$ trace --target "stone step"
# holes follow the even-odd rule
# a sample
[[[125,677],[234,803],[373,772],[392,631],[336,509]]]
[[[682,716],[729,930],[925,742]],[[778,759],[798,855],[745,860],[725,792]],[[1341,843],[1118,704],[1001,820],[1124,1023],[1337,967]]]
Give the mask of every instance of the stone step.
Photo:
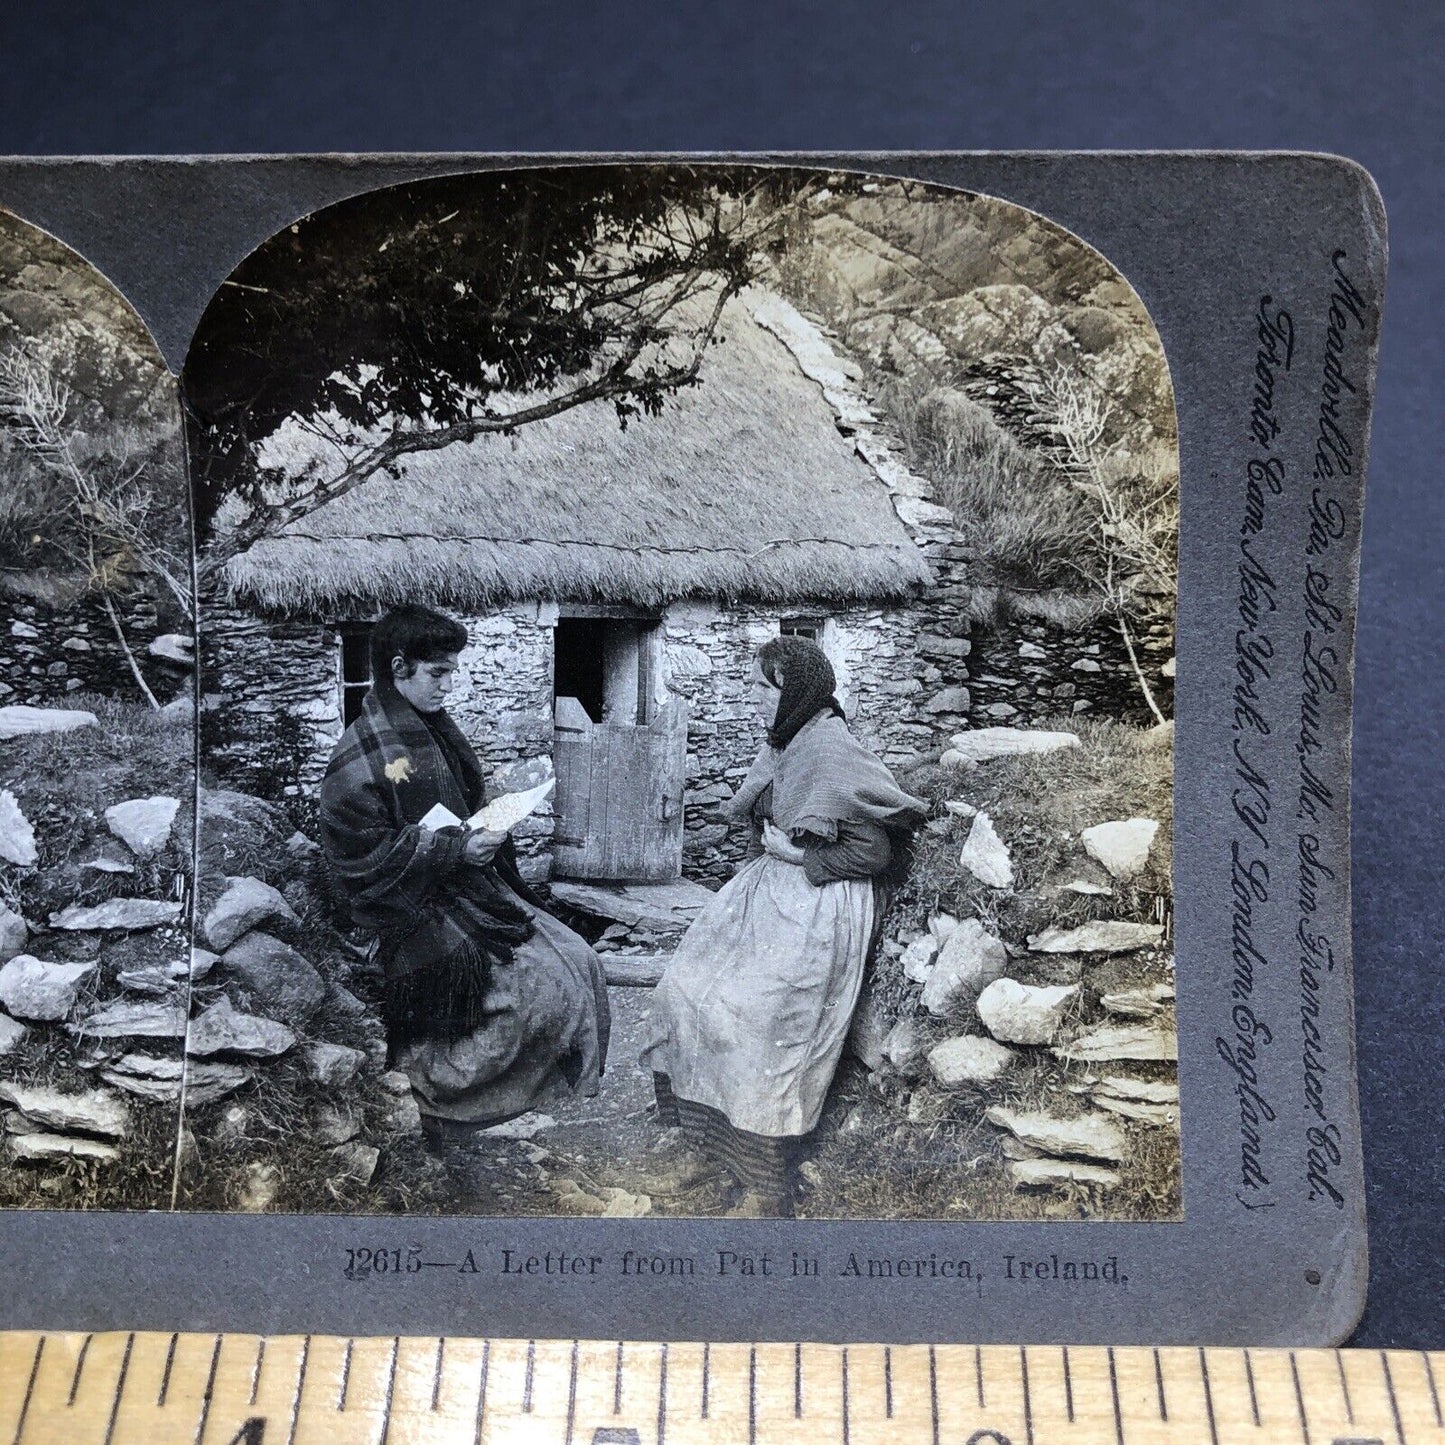
[[[640,927],[659,932],[680,933],[688,927],[713,895],[707,888],[684,878],[655,883],[596,883],[566,879],[553,879],[549,887],[554,900],[581,913],[621,923],[630,928]]]
[[[669,955],[632,955],[607,954],[602,956],[607,985],[618,987],[655,987],[660,981],[669,959]]]

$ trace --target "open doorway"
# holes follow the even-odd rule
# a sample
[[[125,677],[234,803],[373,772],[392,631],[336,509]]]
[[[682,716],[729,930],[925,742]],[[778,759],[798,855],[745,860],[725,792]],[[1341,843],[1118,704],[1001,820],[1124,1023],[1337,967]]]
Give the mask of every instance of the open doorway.
[[[584,615],[562,615],[554,628],[553,699],[575,698],[592,722],[644,726],[652,717],[653,645],[658,622],[657,618],[632,616],[608,616],[590,612]]]

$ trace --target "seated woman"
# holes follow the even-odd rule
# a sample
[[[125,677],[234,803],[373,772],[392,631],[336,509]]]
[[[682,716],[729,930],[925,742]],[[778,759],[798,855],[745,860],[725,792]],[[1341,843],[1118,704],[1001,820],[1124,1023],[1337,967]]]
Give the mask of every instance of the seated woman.
[[[686,1137],[731,1171],[746,1191],[735,1214],[791,1214],[792,1160],[798,1143],[817,1123],[849,1030],[866,962],[888,901],[890,884],[906,865],[908,842],[927,812],[924,803],[900,790],[885,767],[850,735],[834,695],[835,673],[819,647],[798,637],[778,637],[764,644],[751,683],[769,739],[728,808],[734,818],[752,822],[762,849],[707,904],[687,932],[655,992],[643,1064],[653,1070],[660,1122],[680,1125]]]
[[[610,1030],[608,1002],[601,962],[586,942],[549,914],[519,874],[508,835],[421,826],[421,820],[438,802],[465,819],[483,804],[483,772],[473,749],[443,708],[467,635],[459,622],[422,606],[403,606],[379,619],[371,637],[373,687],[332,755],[321,790],[321,836],[329,868],[357,923],[375,934],[384,975],[383,1011],[391,1063],[409,1076],[429,1135],[439,1138],[506,1120],[565,1092],[596,1094]]]

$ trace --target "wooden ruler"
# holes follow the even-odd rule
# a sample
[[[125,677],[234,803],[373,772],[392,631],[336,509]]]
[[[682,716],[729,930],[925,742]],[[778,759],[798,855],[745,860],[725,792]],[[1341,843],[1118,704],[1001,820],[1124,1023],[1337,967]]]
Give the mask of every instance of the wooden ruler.
[[[626,1343],[586,1341],[216,1335],[0,1333],[0,1445],[515,1445],[686,1445],[782,1442],[816,1445],[1127,1445],[1131,1442],[1322,1445],[1444,1445],[1445,1353],[1159,1348]]]

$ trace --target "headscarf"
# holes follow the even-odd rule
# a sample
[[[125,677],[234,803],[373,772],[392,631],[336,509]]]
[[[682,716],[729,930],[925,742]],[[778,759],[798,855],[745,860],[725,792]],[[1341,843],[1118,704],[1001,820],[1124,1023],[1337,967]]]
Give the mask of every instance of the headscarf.
[[[772,639],[763,646],[758,655],[760,669],[771,684],[780,688],[780,696],[768,739],[771,746],[780,751],[786,748],[802,727],[821,711],[830,710],[840,718],[845,714],[835,695],[836,675],[828,658],[816,644],[802,637],[783,635]]]

